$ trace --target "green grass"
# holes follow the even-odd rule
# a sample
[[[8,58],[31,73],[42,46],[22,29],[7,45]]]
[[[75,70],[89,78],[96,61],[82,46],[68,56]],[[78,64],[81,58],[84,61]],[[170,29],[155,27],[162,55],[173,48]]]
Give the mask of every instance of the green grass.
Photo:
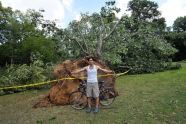
[[[75,110],[68,106],[59,106],[44,108],[33,109],[32,106],[37,99],[49,91],[29,91],[15,94],[0,96],[0,124],[94,124],[158,124],[182,124],[186,123],[186,63],[183,63],[183,68],[176,70],[157,73],[152,74],[134,75],[130,75],[119,77],[117,80],[117,90],[119,91],[119,95],[113,105],[109,108],[101,108],[99,113],[97,114],[90,113],[90,114],[85,113],[85,110]]]

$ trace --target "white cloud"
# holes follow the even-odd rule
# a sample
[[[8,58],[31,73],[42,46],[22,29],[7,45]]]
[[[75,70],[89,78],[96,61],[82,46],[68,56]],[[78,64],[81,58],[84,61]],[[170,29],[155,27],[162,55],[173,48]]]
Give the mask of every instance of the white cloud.
[[[159,10],[161,11],[162,15],[163,18],[164,16],[167,22],[167,26],[172,26],[172,25],[176,18],[182,16],[186,16],[186,0],[166,0],[165,2],[161,4]]]
[[[4,6],[9,6],[13,8],[14,10],[16,9],[20,10],[24,12],[26,12],[27,9],[33,9],[38,10],[43,9],[46,11],[43,14],[45,19],[50,20],[58,20],[56,21],[58,25],[64,26],[63,19],[64,21],[65,15],[65,9],[68,10],[72,9],[71,8],[72,3],[73,5],[73,0],[12,0],[2,0],[3,7]]]
[[[122,10],[117,14],[115,15],[119,18],[122,18],[120,17],[124,14],[128,14],[129,16],[130,12],[126,11],[127,9],[128,2],[131,0],[116,0],[116,7],[120,8]]]
[[[176,18],[182,16],[186,16],[186,0],[160,0],[162,1],[158,0],[151,0],[159,3],[159,10],[161,11],[162,15],[166,20],[167,26],[172,26],[173,23]],[[116,0],[116,6],[121,9],[121,12],[118,14],[116,15],[120,18],[122,15],[122,14],[126,13],[126,14],[130,15],[130,12],[125,11],[127,10],[127,5],[130,0]]]
[[[74,0],[59,0],[63,3],[62,4],[66,9],[71,10],[72,8],[71,9],[73,1]]]
[[[80,21],[81,19],[81,14],[76,14],[75,16],[75,20]]]
[[[80,14],[77,14],[77,8],[73,8],[73,3],[74,5],[75,0],[1,0],[2,4],[7,7],[8,6],[12,7],[14,10],[16,9],[20,10],[24,12],[28,9],[36,9],[34,10],[44,9],[45,11],[44,15],[43,13],[45,19],[52,20],[58,19],[57,24],[62,26],[65,27],[66,23],[72,20],[69,19],[74,19],[79,20],[80,18]],[[164,16],[167,22],[167,26],[172,26],[173,23],[176,18],[180,16],[186,16],[186,0],[153,0],[151,1],[155,1],[159,3],[159,10],[161,11],[162,15],[163,18]],[[119,8],[121,8],[121,12],[117,14],[117,18],[118,16],[119,18],[125,13],[129,15],[130,15],[130,12],[127,12],[127,5],[130,0],[116,0],[116,6]],[[90,9],[85,11],[88,11],[94,8],[88,8]],[[96,0],[99,2],[102,2],[98,0]],[[95,6],[93,5],[92,7],[95,7],[96,5]],[[71,17],[73,16],[74,18]]]

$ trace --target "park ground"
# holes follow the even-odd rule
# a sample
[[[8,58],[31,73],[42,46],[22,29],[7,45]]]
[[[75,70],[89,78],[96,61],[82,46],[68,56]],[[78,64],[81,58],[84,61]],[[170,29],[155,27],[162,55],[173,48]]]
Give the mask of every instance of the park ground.
[[[56,106],[52,107],[32,109],[32,105],[41,97],[49,92],[49,90],[37,90],[27,91],[19,93],[0,96],[0,124],[182,124],[186,123],[186,63],[182,63],[182,68],[178,70],[174,70],[156,73],[151,74],[129,75],[125,75],[118,78],[116,84],[119,95],[116,99],[114,103],[109,108],[105,108],[101,107],[100,112],[97,114],[92,113],[88,114],[83,110],[75,110],[68,106]]]

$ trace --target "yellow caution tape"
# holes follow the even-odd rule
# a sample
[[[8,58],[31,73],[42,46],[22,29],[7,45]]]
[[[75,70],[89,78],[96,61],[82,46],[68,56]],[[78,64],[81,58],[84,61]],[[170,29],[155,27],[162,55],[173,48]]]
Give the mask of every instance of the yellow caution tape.
[[[37,86],[47,84],[54,82],[60,81],[63,80],[69,80],[78,79],[76,78],[59,78],[61,79],[47,81],[38,83],[30,84],[23,85],[17,86],[12,86],[0,88],[0,90],[12,89],[15,88],[15,89],[29,87]],[[114,74],[106,74],[104,75],[98,75],[98,77],[103,77],[112,75],[116,75]],[[129,72],[129,70],[123,73],[115,74],[118,76],[125,74]],[[80,79],[84,79],[87,77],[80,77]]]

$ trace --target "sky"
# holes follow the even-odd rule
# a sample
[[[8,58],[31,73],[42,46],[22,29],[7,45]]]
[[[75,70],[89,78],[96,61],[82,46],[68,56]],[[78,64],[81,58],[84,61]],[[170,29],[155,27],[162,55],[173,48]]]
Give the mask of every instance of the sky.
[[[45,19],[50,20],[55,20],[58,26],[62,28],[63,28],[67,27],[69,23],[73,20],[79,20],[80,18],[80,13],[82,13],[89,12],[90,14],[94,12],[99,12],[102,6],[103,7],[104,6],[106,1],[109,1],[107,0],[0,0],[1,1],[3,6],[5,7],[9,6],[10,7],[14,9],[12,10],[21,10],[22,12],[26,12],[26,10],[31,9],[39,10],[44,8],[45,12],[43,14]],[[166,20],[167,27],[168,26],[172,26],[173,23],[176,18],[182,16],[186,16],[186,0],[150,0],[155,2],[159,4],[159,9],[162,15]],[[130,14],[124,10],[128,9],[127,8],[127,5],[130,0],[115,0],[116,2],[116,6],[120,8],[121,8],[121,12],[116,16],[120,17],[124,14],[122,13]]]

